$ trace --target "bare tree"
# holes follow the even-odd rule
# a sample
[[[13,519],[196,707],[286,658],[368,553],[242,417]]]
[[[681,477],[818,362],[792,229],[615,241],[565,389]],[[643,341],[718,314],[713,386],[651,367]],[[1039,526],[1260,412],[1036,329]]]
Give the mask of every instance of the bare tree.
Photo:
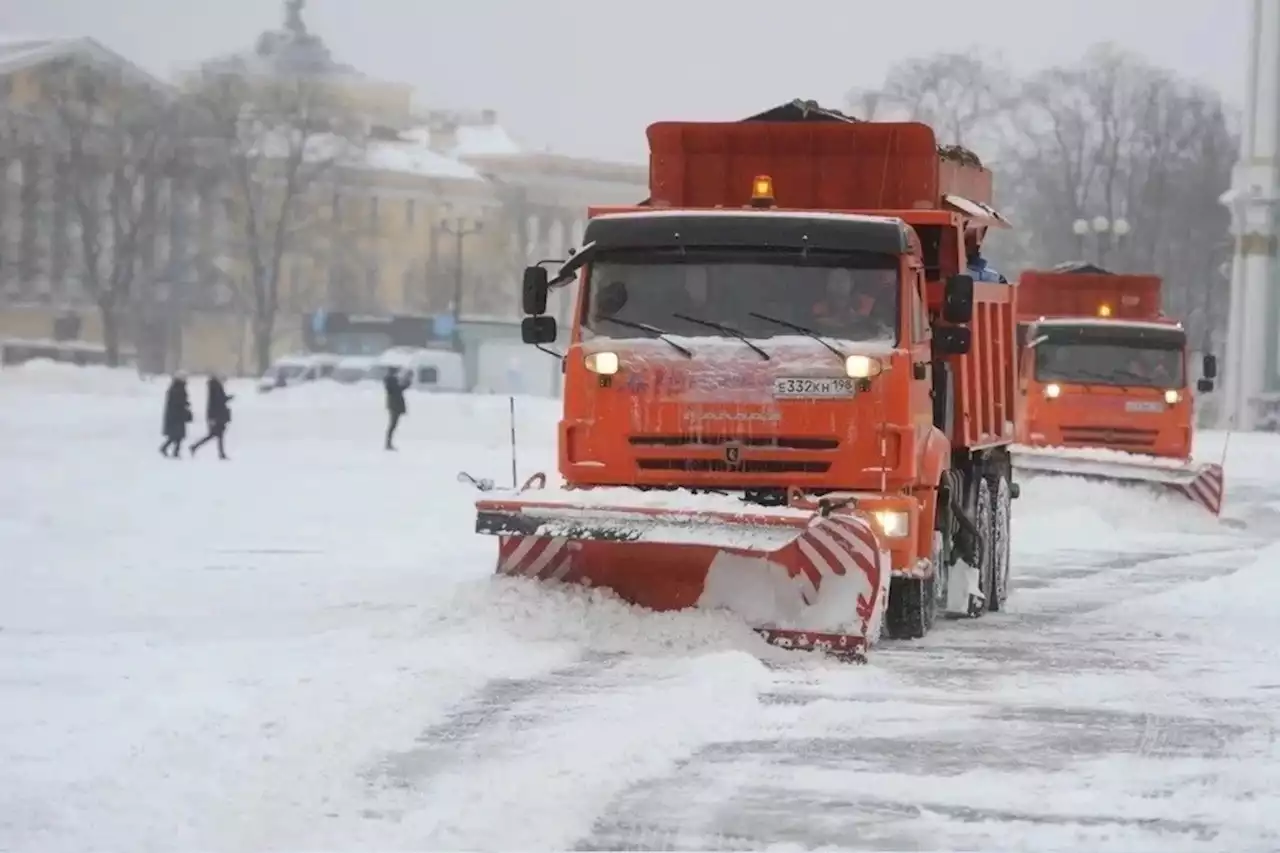
[[[1224,287],[1221,268],[1228,241],[1229,213],[1217,201],[1228,186],[1236,149],[1219,96],[1107,45],[1096,47],[1076,66],[1047,70],[1027,81],[1017,122],[1022,135],[1004,154],[1001,182],[1009,190],[1027,242],[1027,262],[1046,265],[1086,254],[1087,258],[1116,269],[1155,272],[1165,277],[1165,309],[1187,322],[1191,334],[1207,342],[1224,309],[1212,297]],[[1072,230],[1073,221],[1097,216],[1128,221],[1132,232],[1120,238],[1110,232],[1081,239]]]
[[[1002,142],[1006,128],[1003,121],[1017,96],[1017,87],[1011,75],[998,60],[982,58],[976,50],[969,53],[944,53],[928,57],[908,59],[893,66],[880,87],[869,89],[854,89],[846,98],[847,105],[856,116],[869,120],[895,119],[922,122],[933,127],[941,144],[965,146],[988,155]]]
[[[286,76],[264,79],[238,73],[206,73],[190,98],[203,123],[203,155],[223,176],[223,197],[233,236],[229,250],[233,262],[243,268],[241,303],[248,308],[254,357],[260,372],[270,365],[278,318],[287,298],[284,264],[288,254],[318,250],[335,225],[332,206],[323,202],[323,185],[337,183],[346,167],[357,165],[363,153],[364,131],[323,77]]]
[[[169,91],[151,82],[126,79],[125,72],[104,70],[69,60],[46,69],[42,83],[47,105],[40,123],[41,151],[50,170],[46,178],[68,210],[66,222],[55,221],[50,254],[58,253],[57,243],[70,233],[69,250],[80,255],[76,265],[83,288],[99,310],[107,364],[118,365],[125,315],[153,261],[159,235],[167,225],[169,180],[175,168],[182,144],[176,100]]]

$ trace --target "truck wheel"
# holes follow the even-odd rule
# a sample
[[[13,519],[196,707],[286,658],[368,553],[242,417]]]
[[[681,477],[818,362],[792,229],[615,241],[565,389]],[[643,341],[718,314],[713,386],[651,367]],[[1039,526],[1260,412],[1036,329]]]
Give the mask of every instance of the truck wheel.
[[[993,585],[989,601],[989,609],[994,612],[1003,610],[1008,597],[1008,588],[1010,575],[1011,527],[1011,490],[1009,481],[1003,473],[999,479],[995,495],[993,516],[994,520],[992,566]]]
[[[979,587],[986,599],[972,596],[969,603],[969,616],[975,618],[980,617],[986,613],[993,594],[993,537],[994,519],[992,493],[989,481],[984,477],[979,479],[975,499],[975,524],[978,534],[975,548],[979,578]]]
[[[941,561],[945,555],[943,535],[935,533],[933,555],[934,574],[927,579],[907,578],[892,578],[890,582],[889,598],[884,619],[884,628],[890,639],[918,639],[924,637],[933,626],[937,610],[937,579],[945,569]]]

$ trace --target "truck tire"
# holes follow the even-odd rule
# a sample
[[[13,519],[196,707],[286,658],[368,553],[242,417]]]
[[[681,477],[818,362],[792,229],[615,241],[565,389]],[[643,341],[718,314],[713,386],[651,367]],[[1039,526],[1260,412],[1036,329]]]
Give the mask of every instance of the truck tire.
[[[977,533],[975,548],[979,578],[979,586],[985,598],[971,597],[969,604],[969,616],[975,618],[983,616],[988,610],[992,598],[994,581],[993,572],[993,538],[994,526],[993,498],[990,483],[984,476],[978,479],[974,503],[974,520]]]
[[[945,559],[948,552],[945,535],[935,530],[933,553],[933,574],[928,578],[892,578],[890,582],[889,598],[884,619],[884,629],[889,639],[919,639],[927,634],[936,620],[940,573],[946,571]]]
[[[1011,531],[1011,487],[1007,474],[1003,473],[999,476],[995,494],[993,513],[993,552],[992,566],[993,586],[989,601],[989,608],[993,613],[1003,610],[1007,601],[1010,575]]]

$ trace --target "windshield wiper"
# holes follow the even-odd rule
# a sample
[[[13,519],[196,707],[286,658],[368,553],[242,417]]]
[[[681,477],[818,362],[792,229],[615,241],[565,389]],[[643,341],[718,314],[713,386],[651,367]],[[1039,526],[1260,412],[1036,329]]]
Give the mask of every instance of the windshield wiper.
[[[846,359],[846,354],[813,330],[778,318],[754,312],[749,312],[749,316],[779,325],[797,331],[810,337],[820,343],[842,360]]]
[[[667,332],[652,325],[625,320],[609,315],[600,315],[600,319],[622,326],[650,332],[690,359],[693,359],[693,352],[670,339]]]
[[[763,360],[772,360],[768,353],[750,340],[742,331],[731,326],[713,321],[706,320],[678,313],[672,313],[674,317],[725,332],[736,337],[761,356]]]

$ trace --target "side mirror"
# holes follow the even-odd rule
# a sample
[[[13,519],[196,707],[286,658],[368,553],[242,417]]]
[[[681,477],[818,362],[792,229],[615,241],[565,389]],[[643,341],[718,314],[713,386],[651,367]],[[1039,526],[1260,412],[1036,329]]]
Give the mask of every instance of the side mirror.
[[[1217,378],[1217,366],[1216,357],[1212,354],[1206,354],[1203,358],[1202,374],[1205,379],[1213,380]]]
[[[1213,380],[1209,378],[1201,378],[1197,383],[1197,391],[1201,393],[1208,393],[1214,391],[1215,384]]]
[[[972,277],[966,274],[959,274],[949,277],[945,284],[942,317],[947,323],[966,324],[972,320],[974,303],[973,282]]]
[[[551,343],[556,340],[558,333],[555,317],[545,316],[525,317],[521,323],[522,341],[527,344],[540,345]]]
[[[933,348],[938,352],[945,355],[962,355],[970,352],[972,343],[972,334],[970,329],[963,327],[944,327],[933,330]]]
[[[547,270],[540,266],[529,266],[524,269],[522,284],[522,307],[525,314],[531,316],[538,316],[546,313],[549,285],[549,278]]]

